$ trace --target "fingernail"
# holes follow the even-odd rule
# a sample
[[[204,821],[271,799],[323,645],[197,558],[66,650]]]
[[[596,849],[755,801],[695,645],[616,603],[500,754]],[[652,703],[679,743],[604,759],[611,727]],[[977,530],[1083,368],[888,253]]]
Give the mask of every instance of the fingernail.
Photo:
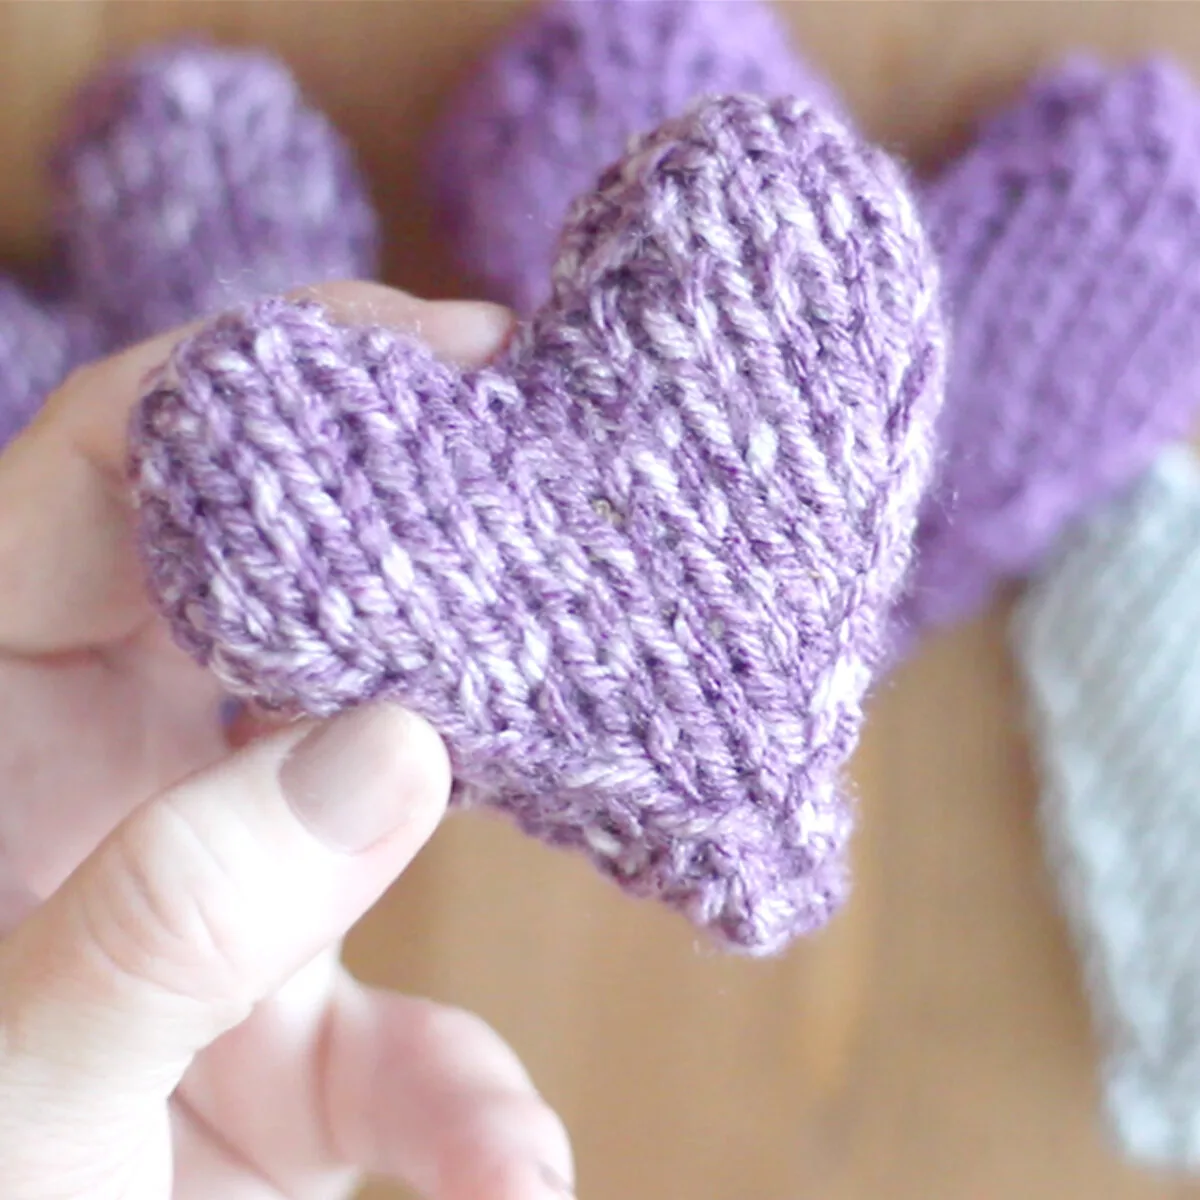
[[[559,1173],[545,1163],[539,1165],[540,1173],[543,1179],[554,1195],[566,1198],[570,1200],[575,1200],[575,1193],[573,1189],[562,1177]]]
[[[474,301],[445,301],[437,303],[426,323],[430,327],[423,332],[440,356],[467,366],[475,366],[495,358],[505,348],[516,326],[514,314],[508,309],[490,302]]]
[[[362,853],[397,830],[418,801],[417,789],[429,786],[429,775],[411,744],[414,738],[422,745],[429,728],[402,709],[381,705],[352,710],[311,730],[289,753],[280,770],[280,785],[294,813],[310,832],[333,849],[349,853]]]

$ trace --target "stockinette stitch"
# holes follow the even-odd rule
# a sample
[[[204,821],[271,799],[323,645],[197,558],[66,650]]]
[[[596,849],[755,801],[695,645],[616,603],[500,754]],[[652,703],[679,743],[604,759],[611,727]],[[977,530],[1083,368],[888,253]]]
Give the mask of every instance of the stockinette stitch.
[[[943,354],[936,270],[902,176],[890,160],[803,101],[713,97],[641,139],[573,209],[561,242],[551,300],[521,328],[497,364],[466,374],[434,360],[420,343],[384,330],[339,328],[314,305],[268,301],[224,317],[181,345],[134,418],[131,465],[150,587],[181,644],[236,692],[277,708],[320,715],[386,696],[425,715],[447,738],[462,798],[496,805],[545,842],[579,849],[631,892],[669,903],[731,946],[763,954],[824,923],[844,897],[850,812],[841,784],[891,605],[907,568],[916,509],[930,470],[930,432],[942,395]]]
[[[63,264],[63,283],[50,301],[25,292],[12,282],[0,283],[0,445],[19,430],[70,370],[81,363],[250,297],[338,278],[370,278],[376,273],[376,225],[366,191],[345,144],[324,116],[306,104],[285,68],[265,54],[190,41],[145,49],[105,69],[76,95],[51,158],[54,228]]]
[[[1011,640],[1032,708],[1030,728],[1042,774],[1041,817],[1067,914],[1082,958],[1105,1057],[1105,1099],[1115,1130],[1130,1155],[1161,1165],[1200,1167],[1200,878],[1195,866],[1200,841],[1200,647],[1195,618],[1200,586],[1200,470],[1187,450],[1168,450],[1132,492],[1076,528],[1043,566],[1014,614]]]
[[[1162,447],[1190,429],[1200,395],[1200,137],[1200,98],[1184,76],[1164,61],[1113,71],[1081,58],[1037,82],[1028,99],[989,124],[976,146],[929,190],[924,211],[943,265],[956,336],[946,406],[940,418],[942,468],[922,514],[915,581],[896,618],[898,651],[922,631],[973,614],[999,580],[1036,574],[1013,619],[1013,646],[1032,709],[1030,734],[1042,774],[1040,810],[1047,848],[1084,969],[1104,1056],[1105,1100],[1117,1137],[1130,1155],[1159,1164],[1200,1166],[1200,1054],[1195,1050],[1200,987],[1194,917],[1200,896],[1190,866],[1200,810],[1191,800],[1200,730],[1200,670],[1190,610],[1200,576],[1200,480],[1188,454]]]
[[[56,213],[78,285],[119,341],[132,341],[252,297],[328,280],[371,277],[376,271],[377,235],[374,213],[347,146],[325,116],[307,104],[286,67],[266,54],[189,42],[134,55],[82,89],[53,167],[58,187]]]
[[[719,0],[551,0],[537,5],[472,72],[467,83],[454,98],[430,143],[429,174],[437,210],[454,251],[487,296],[529,314],[547,298],[556,242],[572,200],[593,187],[601,171],[621,155],[630,137],[653,129],[704,94],[798,95],[834,111],[841,107],[827,83],[790,48],[788,30],[770,5],[750,0],[735,4]]]
[[[1023,578],[1049,554],[1070,524],[1136,481],[1166,445],[1187,434],[1200,401],[1200,185],[1200,96],[1182,72],[1163,60],[1115,70],[1078,58],[1038,80],[1023,101],[986,125],[974,146],[927,189],[924,217],[941,262],[954,334],[946,405],[939,422],[940,470],[921,515],[914,582],[896,617],[898,653],[925,630],[975,615],[1001,580]]]
[[[1199,360],[1188,348],[1200,337],[1200,276],[1188,266],[1199,251],[1200,99],[1185,76],[1165,60],[1114,70],[1080,55],[1041,76],[1015,105],[985,123],[973,145],[923,191],[923,217],[943,263],[947,312],[954,330],[948,398],[940,423],[938,480],[923,507],[913,581],[894,618],[893,655],[902,658],[925,631],[969,618],[987,603],[999,582],[1026,577],[1074,520],[1136,479],[1161,449],[1189,428],[1200,393]],[[769,6],[620,0],[612,4],[551,0],[515,29],[453,106],[436,145],[436,177],[457,253],[499,298],[524,308],[540,291],[568,196],[614,157],[625,132],[649,112],[673,105],[689,85],[703,91],[706,72],[721,72],[751,92],[778,74],[799,76],[801,94],[828,96],[832,90],[797,59]],[[671,47],[670,60],[692,68],[658,72],[644,62],[659,44]],[[755,65],[755,47],[772,47]]]

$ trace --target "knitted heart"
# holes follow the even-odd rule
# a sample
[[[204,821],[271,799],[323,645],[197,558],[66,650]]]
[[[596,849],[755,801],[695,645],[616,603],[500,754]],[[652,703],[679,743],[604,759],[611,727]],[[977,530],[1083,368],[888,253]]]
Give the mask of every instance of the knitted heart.
[[[1191,453],[1172,446],[1128,494],[1073,530],[1024,595],[1013,619],[1013,650],[1036,717],[1030,727],[1043,779],[1041,815],[1066,912],[1081,955],[1104,1059],[1104,1096],[1114,1130],[1131,1156],[1161,1166],[1200,1168],[1200,924],[1200,879],[1195,866],[1200,842],[1200,811],[1196,791],[1200,767],[1200,640],[1196,635],[1196,607],[1200,586],[1200,468]]]
[[[899,641],[907,642],[923,629],[967,617],[984,604],[997,581],[1025,575],[1043,559],[1070,523],[1141,476],[1165,444],[1187,433],[1200,400],[1200,214],[1200,96],[1180,71],[1161,61],[1116,71],[1077,59],[1037,83],[1023,102],[988,125],[973,148],[932,185],[925,198],[926,223],[940,257],[955,334],[946,406],[940,421],[941,470],[921,515],[915,584],[897,615]]]
[[[1182,74],[1162,62],[1116,71],[1079,57],[1038,81],[1014,108],[989,121],[974,146],[929,187],[925,200],[926,224],[942,256],[955,337],[939,479],[923,510],[915,580],[896,618],[897,653],[909,647],[923,630],[965,618],[984,605],[998,581],[1027,574],[1077,516],[1136,478],[1162,446],[1188,427],[1199,393],[1188,348],[1200,330],[1190,263],[1196,250],[1197,96]],[[457,251],[499,297],[525,306],[544,286],[544,271],[568,198],[615,155],[625,134],[719,75],[734,90],[754,90],[791,71],[803,94],[829,94],[826,85],[793,58],[771,9],[754,5],[616,2],[604,5],[551,0],[504,42],[454,106],[437,145],[439,196],[452,214]],[[660,72],[646,65],[659,50],[674,67]]]
[[[849,814],[840,775],[860,731],[863,697],[881,646],[883,619],[904,575],[943,382],[935,268],[900,174],[890,160],[802,101],[714,97],[639,141],[573,210],[560,249],[551,301],[522,328],[499,364],[466,374],[435,361],[418,342],[378,329],[341,329],[313,305],[269,301],[219,320],[181,346],[134,419],[131,462],[150,584],[180,642],[235,690],[278,708],[323,714],[386,695],[424,714],[446,737],[460,784],[550,843],[578,848],[635,894],[659,897],[733,945],[761,954],[824,922],[843,897]]]
[[[529,313],[547,298],[555,245],[572,200],[593,187],[601,171],[622,154],[630,137],[651,130],[703,95],[717,94],[798,95],[837,110],[831,87],[790,49],[788,32],[772,6],[749,0],[734,5],[721,0],[553,0],[536,6],[474,71],[451,105],[431,144],[430,173],[437,211],[465,268],[479,279],[487,295]]]
[[[266,55],[187,42],[144,50],[107,69],[77,94],[52,160],[55,226],[64,264],[65,284],[52,302],[28,295],[12,283],[0,283],[0,444],[24,425],[47,393],[77,364],[252,296],[331,279],[375,274],[376,228],[364,186],[340,137],[326,119],[304,102],[287,70]]]
[[[82,90],[54,167],[60,196],[56,212],[79,286],[121,340],[131,341],[253,296],[332,279],[365,277],[374,274],[376,255],[375,218],[347,146],[325,117],[305,103],[290,72],[268,55],[187,42],[133,56]]]

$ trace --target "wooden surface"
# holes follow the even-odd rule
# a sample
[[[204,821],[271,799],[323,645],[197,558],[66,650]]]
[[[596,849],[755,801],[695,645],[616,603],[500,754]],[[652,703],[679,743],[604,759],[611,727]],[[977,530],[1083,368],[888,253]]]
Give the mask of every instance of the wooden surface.
[[[932,644],[879,695],[854,773],[863,804],[856,897],[829,935],[773,964],[734,962],[699,953],[681,922],[618,897],[578,862],[549,853],[484,818],[454,821],[351,941],[351,959],[364,976],[476,1008],[510,1037],[575,1132],[583,1200],[1058,1200],[1065,1197],[1146,1200],[1200,1195],[1200,1189],[1130,1171],[1107,1148],[1097,1119],[1092,1053],[1079,983],[1038,852],[1032,780],[999,606],[987,619]],[[456,77],[517,11],[515,3],[445,0],[307,4],[31,3],[0,6],[0,61],[6,101],[0,111],[0,251],[33,255],[45,239],[41,158],[63,96],[101,56],[175,30],[192,29],[277,49],[357,145],[388,222],[388,280],[429,296],[462,292],[430,230],[416,182],[418,140]],[[1122,56],[1165,46],[1200,69],[1200,8],[1187,4],[793,4],[786,5],[801,43],[839,82],[868,131],[925,164],[950,151],[980,107],[1011,94],[1037,63],[1085,43]]]

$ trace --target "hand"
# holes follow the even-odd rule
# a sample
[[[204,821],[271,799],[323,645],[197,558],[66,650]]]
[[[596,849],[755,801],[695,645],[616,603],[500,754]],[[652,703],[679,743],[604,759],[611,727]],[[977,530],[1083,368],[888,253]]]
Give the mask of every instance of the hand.
[[[544,1200],[569,1194],[571,1155],[562,1127],[499,1036],[471,1016],[358,986],[338,963],[339,940],[404,868],[438,824],[448,796],[449,770],[441,741],[419,718],[382,705],[322,724],[297,723],[230,736],[221,720],[219,688],[172,645],[143,592],[122,473],[126,419],[146,373],[164,360],[179,332],[74,375],[0,460],[0,1150],[5,1200],[160,1200],[323,1200],[350,1195],[364,1171],[401,1179],[435,1200]],[[344,318],[417,329],[444,357],[474,364],[494,353],[508,331],[508,314],[487,305],[425,304],[386,289],[358,284],[321,288],[318,295]]]

